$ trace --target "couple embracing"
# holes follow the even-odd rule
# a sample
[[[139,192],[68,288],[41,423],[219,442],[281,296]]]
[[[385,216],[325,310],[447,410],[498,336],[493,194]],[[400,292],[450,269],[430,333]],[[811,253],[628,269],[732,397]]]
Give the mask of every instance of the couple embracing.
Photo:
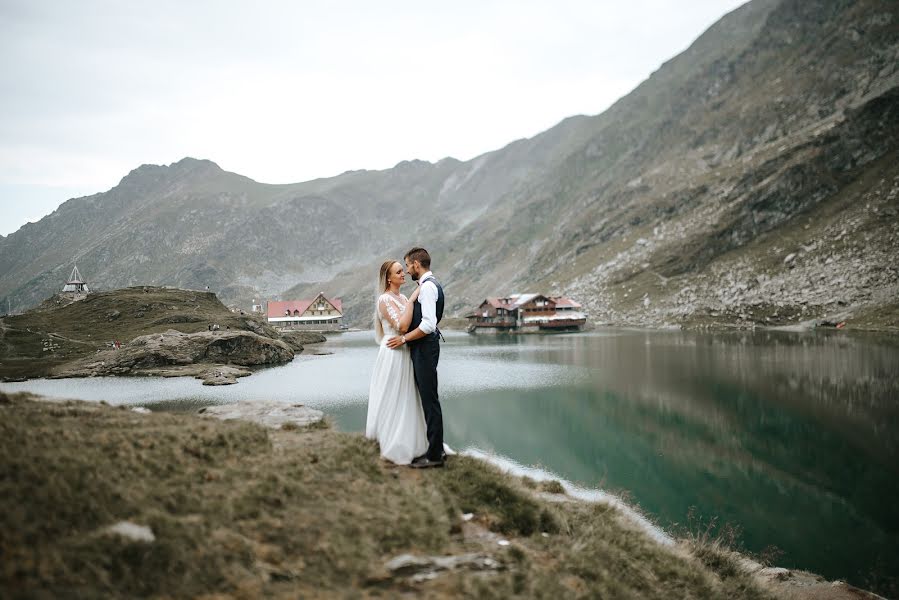
[[[408,298],[399,291],[405,280],[404,267],[399,261],[389,260],[381,264],[374,321],[376,338],[380,346],[371,380],[366,428],[366,437],[379,441],[381,455],[392,462],[419,468],[443,467],[448,448],[444,447],[442,413],[438,396],[437,366],[440,352],[438,324],[444,313],[444,291],[430,270],[430,254],[423,248],[415,247],[404,255],[405,271],[420,285]]]

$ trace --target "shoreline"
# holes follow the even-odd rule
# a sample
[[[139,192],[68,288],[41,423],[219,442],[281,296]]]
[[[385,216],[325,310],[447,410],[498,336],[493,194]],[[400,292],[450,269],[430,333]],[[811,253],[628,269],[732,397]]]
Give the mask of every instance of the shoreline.
[[[134,369],[126,372],[101,374],[75,371],[70,365],[66,370],[30,375],[0,376],[0,383],[20,383],[45,379],[79,379],[121,377],[137,378],[150,377],[172,378],[183,377],[201,380],[204,385],[215,386],[236,384],[239,378],[247,377],[264,370],[289,365],[292,361],[272,364],[260,364],[245,366],[238,364],[201,362],[189,364],[172,364]],[[810,326],[806,323],[793,325],[724,326],[720,324],[687,326],[664,324],[654,326],[630,324],[604,324],[591,325],[583,331],[573,332],[506,333],[479,334],[485,338],[547,335],[551,336],[587,334],[606,331],[655,332],[675,332],[713,334],[757,333],[772,332],[801,335],[816,334],[830,335],[834,334],[872,336],[899,341],[899,328],[822,327]],[[327,355],[329,351],[304,352],[305,346],[300,346],[295,355]],[[443,331],[475,336],[463,329],[448,328]],[[324,343],[328,340],[322,335],[322,341],[304,341],[306,346]],[[339,333],[355,333],[367,331],[362,329],[353,329]],[[105,354],[117,352],[116,350],[106,350]]]
[[[616,329],[658,331],[674,331],[716,333],[767,331],[779,331],[796,333],[827,332],[849,332],[874,333],[888,335],[899,335],[899,325],[887,324],[876,326],[864,326],[848,324],[843,327],[832,325],[817,325],[815,319],[791,324],[765,324],[750,322],[700,322],[678,323],[667,322],[647,323],[623,321],[619,322],[589,322],[582,331],[538,332],[508,332],[471,334],[463,327],[454,326],[443,328],[442,331],[450,331],[484,336],[551,335],[571,335],[605,329]]]
[[[535,595],[638,592],[642,597],[666,597],[677,590],[704,597],[811,598],[826,590],[830,598],[879,598],[843,582],[830,582],[807,572],[765,566],[708,538],[679,539],[664,532],[616,497],[597,490],[581,490],[542,471],[521,466],[497,456],[475,451],[451,459],[446,468],[424,473],[386,463],[378,457],[377,445],[361,435],[334,431],[323,414],[297,405],[270,418],[279,407],[242,403],[219,417],[243,419],[222,421],[193,413],[167,413],[108,406],[104,403],[52,399],[0,392],[6,443],[14,443],[0,460],[29,469],[50,468],[38,481],[20,478],[6,491],[7,502],[24,502],[29,484],[50,489],[61,480],[79,476],[66,461],[85,461],[99,478],[90,489],[66,486],[67,498],[51,493],[75,521],[94,510],[118,476],[127,482],[109,497],[126,499],[128,510],[118,510],[121,499],[103,511],[111,514],[86,529],[69,522],[59,523],[71,532],[61,538],[38,539],[36,546],[3,551],[9,558],[0,586],[10,585],[27,567],[16,559],[33,550],[85,562],[89,573],[120,560],[143,564],[160,544],[199,544],[203,548],[208,535],[182,540],[165,524],[186,510],[185,518],[219,522],[209,527],[250,527],[238,535],[249,540],[272,531],[269,522],[287,511],[306,525],[254,553],[243,584],[219,576],[203,579],[193,591],[233,593],[247,587],[273,597],[355,590],[413,591],[440,598],[473,591]],[[235,513],[223,520],[202,499],[223,496],[227,506],[235,506],[231,488],[246,477],[267,488],[266,480],[283,482],[259,496],[248,487],[250,522]],[[430,514],[438,521],[403,525],[412,528],[403,539],[369,544],[361,557],[352,547],[374,535],[376,539],[410,518],[408,502],[425,507],[437,490],[446,507]],[[337,566],[329,582],[303,577],[303,558],[327,539],[327,553]],[[156,541],[148,542],[102,533],[115,524],[113,512],[135,527],[146,527]],[[183,595],[185,589],[158,581],[141,583],[155,587],[154,593]],[[219,492],[189,492],[193,471],[203,476],[200,491],[221,481]],[[450,558],[461,561],[452,578],[435,565]],[[182,500],[153,509],[159,489]],[[27,502],[18,508],[39,519],[58,521]],[[46,591],[74,576],[60,566],[59,578],[44,582]],[[317,518],[332,523],[325,538],[312,534]],[[459,558],[473,553],[493,568],[479,569]],[[586,544],[561,565],[548,558]],[[41,434],[56,431],[60,443],[48,448]],[[308,495],[333,498],[328,505],[308,504]],[[371,487],[367,496],[338,492],[346,488]],[[157,474],[147,479],[130,469],[145,470],[149,463]],[[24,532],[12,530],[2,536],[14,544]],[[414,560],[394,569],[392,563],[410,553]],[[92,590],[89,576],[79,576],[82,591]],[[370,516],[354,525],[340,515]],[[71,443],[81,446],[84,457],[71,454]],[[445,534],[429,541],[436,523]],[[136,591],[128,584],[115,589],[127,595]],[[380,506],[387,514],[376,517],[369,508]],[[26,421],[32,425],[23,432],[14,423]],[[307,549],[295,555],[289,550],[299,544]],[[120,447],[113,458],[102,448]],[[583,560],[586,572],[569,566]],[[28,577],[46,578],[46,572],[31,572]],[[382,526],[371,522],[370,517],[387,519]],[[380,504],[369,505],[371,497],[381,497]],[[68,547],[74,531],[79,542]],[[302,511],[316,512],[313,522]],[[105,474],[120,473],[105,483]],[[92,544],[104,547],[98,556]]]
[[[81,379],[99,377],[188,377],[201,380],[207,387],[236,384],[237,379],[250,376],[260,370],[289,364],[310,345],[324,343],[327,339],[321,334],[307,334],[302,344],[292,340],[290,344],[277,340],[270,341],[256,333],[237,331],[184,334],[174,330],[137,337],[115,349],[98,350],[95,354],[48,366],[42,363],[42,358],[34,359],[35,366],[30,371],[21,358],[14,358],[12,362],[18,363],[17,375],[0,376],[0,383],[11,383],[42,379]],[[221,356],[227,360],[220,362],[203,359],[196,360],[187,355],[210,350],[190,348],[201,344],[231,346],[230,352],[248,354],[254,352],[240,347],[262,346],[255,356],[240,357],[238,362],[228,361],[229,355]],[[321,352],[308,352],[315,355]]]

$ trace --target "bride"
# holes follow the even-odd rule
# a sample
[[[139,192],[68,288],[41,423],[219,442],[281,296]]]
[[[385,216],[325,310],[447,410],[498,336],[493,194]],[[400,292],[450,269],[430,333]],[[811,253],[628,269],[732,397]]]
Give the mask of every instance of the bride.
[[[405,334],[411,324],[414,303],[419,295],[420,286],[407,298],[398,292],[405,281],[403,266],[397,261],[390,260],[383,263],[380,269],[378,296],[374,318],[376,338],[380,346],[371,380],[366,428],[366,437],[378,440],[382,457],[397,464],[408,465],[415,458],[424,454],[428,448],[424,415],[414,375],[408,347],[404,345],[395,349],[388,348],[385,342],[393,336]]]

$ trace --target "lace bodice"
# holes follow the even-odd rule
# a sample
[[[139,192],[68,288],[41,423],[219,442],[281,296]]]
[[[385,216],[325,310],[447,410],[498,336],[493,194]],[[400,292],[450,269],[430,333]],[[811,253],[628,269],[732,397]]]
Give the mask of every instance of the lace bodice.
[[[378,312],[385,335],[397,335],[400,327],[400,318],[408,300],[405,295],[400,294],[399,298],[390,293],[384,293],[378,299]]]

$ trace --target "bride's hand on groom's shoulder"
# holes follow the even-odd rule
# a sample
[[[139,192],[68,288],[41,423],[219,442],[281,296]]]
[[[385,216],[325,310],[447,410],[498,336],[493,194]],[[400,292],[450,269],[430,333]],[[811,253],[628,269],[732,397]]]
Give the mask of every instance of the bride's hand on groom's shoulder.
[[[421,289],[421,285],[418,285],[408,298],[410,302],[415,302],[419,295]]]

